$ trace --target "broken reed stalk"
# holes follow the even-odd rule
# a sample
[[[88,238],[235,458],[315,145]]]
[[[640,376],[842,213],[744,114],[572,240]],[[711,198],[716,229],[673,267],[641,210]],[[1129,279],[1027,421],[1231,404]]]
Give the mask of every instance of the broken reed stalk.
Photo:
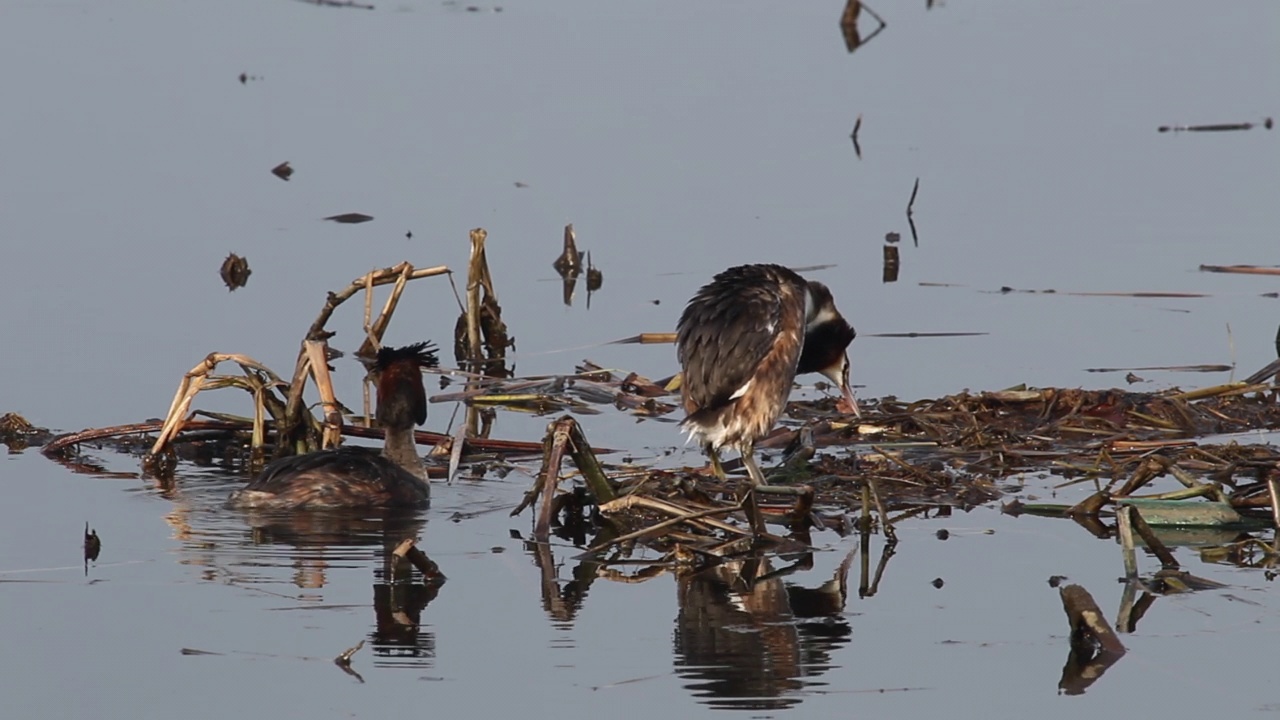
[[[599,506],[600,512],[606,515],[625,511],[638,507],[645,508],[669,515],[680,517],[690,520],[702,511],[689,509],[661,499],[642,495],[632,494],[614,500]],[[730,534],[745,536],[750,534],[735,526],[715,519],[708,519],[698,523]],[[711,508],[711,510],[726,510],[730,512],[739,508],[737,504],[719,508]],[[712,517],[716,513],[712,513],[707,517]]]
[[[474,408],[467,407],[467,421],[459,425],[452,438],[447,478],[447,484],[452,484],[459,468],[467,436],[476,434],[472,421]]]
[[[172,440],[182,429],[186,422],[193,399],[202,389],[215,387],[238,386],[250,391],[255,397],[255,404],[273,411],[279,409],[279,404],[270,393],[271,388],[285,385],[270,369],[245,355],[237,354],[211,353],[182,378],[160,432],[149,453],[152,457],[164,451]],[[237,363],[244,373],[244,377],[216,376],[212,374],[219,364],[228,361]],[[255,432],[255,439],[265,433]],[[255,418],[263,411],[255,410]]]
[[[1272,267],[1264,267],[1249,265],[1230,265],[1226,266],[1212,265],[1207,265],[1201,264],[1198,269],[1203,272],[1263,275],[1268,275],[1275,276],[1280,275],[1280,268]]]
[[[1136,555],[1132,524],[1132,514],[1136,511],[1131,505],[1123,505],[1117,511],[1117,529],[1123,552],[1123,560],[1126,578],[1131,580],[1137,578],[1138,572],[1136,561]]]
[[[369,287],[398,282],[405,268],[409,268],[408,280],[411,280],[448,274],[452,272],[447,266],[437,266],[429,268],[414,269],[410,263],[403,262],[395,266],[372,271],[354,281],[342,290],[336,293],[330,292],[324,306],[306,334],[307,338],[313,338],[325,333],[325,326],[337,307],[357,293]]]
[[[928,473],[917,468],[899,457],[876,445],[870,445],[871,449],[883,457],[912,475],[921,481],[927,486],[932,484],[933,482]]]
[[[468,267],[467,302],[467,334],[468,360],[473,364],[472,369],[478,368],[482,358],[480,315],[481,307],[481,290],[487,271],[487,261],[484,250],[487,233],[483,228],[477,228],[470,231],[471,252]]]
[[[342,419],[340,409],[333,388],[327,360],[327,345],[324,340],[304,340],[304,347],[311,373],[321,399],[323,411],[321,447],[326,449],[338,446],[341,442],[341,433]]]
[[[337,292],[330,292],[320,312],[302,340],[326,340],[334,334],[325,330],[325,326],[338,307],[357,293],[385,284],[406,282],[410,280],[449,274],[453,272],[446,266],[416,269],[407,261],[393,266],[372,271],[352,281],[348,286]],[[304,344],[300,349],[291,380],[283,417],[278,419],[278,444],[291,443],[295,452],[305,452],[310,444],[307,437],[315,424],[314,418],[303,413],[303,395],[307,373],[306,348]]]
[[[677,337],[677,333],[671,332],[649,332],[613,341],[607,344],[675,344]]]
[[[1268,490],[1270,495],[1272,516],[1275,527],[1280,531],[1280,483],[1274,475],[1267,478]]]
[[[165,421],[157,420],[140,423],[89,429],[56,437],[41,449],[42,454],[49,456],[56,456],[62,451],[71,446],[89,442],[123,436],[150,433],[164,429]],[[212,421],[188,420],[183,423],[183,428],[189,430],[242,431],[245,423],[218,420]]]
[[[1154,479],[1164,475],[1173,463],[1170,459],[1161,455],[1152,455],[1142,461],[1132,475],[1114,495],[1118,497],[1127,497]]]
[[[1075,505],[1070,507],[1065,510],[1065,514],[1070,517],[1097,517],[1099,512],[1111,499],[1110,495],[1105,489],[1094,493]]]
[[[1267,390],[1271,386],[1262,384],[1252,386],[1244,382],[1233,382],[1214,386],[1197,389],[1170,396],[1170,399],[1189,401],[1232,394],[1258,392]]]
[[[1088,591],[1079,585],[1071,584],[1060,588],[1060,597],[1069,622],[1072,648],[1082,655],[1092,655],[1096,649],[1102,653],[1118,658],[1127,651]]]
[[[1160,540],[1142,516],[1138,508],[1131,505],[1127,505],[1130,511],[1127,515],[1130,527],[1142,538],[1148,550],[1152,552],[1162,564],[1162,569],[1169,570],[1178,570],[1180,566],[1175,557]]]
[[[897,541],[895,529],[890,521],[887,513],[876,487],[875,480],[871,478],[866,478],[865,484],[870,491],[871,497],[881,519],[882,531],[888,544],[896,544]]]
[[[406,538],[395,547],[392,553],[393,557],[410,562],[422,575],[425,581],[443,582],[446,578],[435,562],[431,560],[425,553],[416,546],[416,538]]]
[[[542,501],[534,532],[536,541],[545,541],[549,536],[550,526],[554,510],[555,491],[559,483],[559,473],[566,450],[584,478],[597,506],[603,505],[614,499],[616,495],[577,421],[566,415],[550,423],[543,444],[543,462],[534,486],[511,515],[517,515],[534,502],[540,494]]]
[[[373,297],[372,274],[365,276],[366,283],[363,298],[364,302],[363,327],[365,331],[365,339],[362,344],[362,349],[367,342],[372,329],[372,303]],[[374,411],[371,400],[372,393],[371,388],[372,384],[367,373],[362,383],[363,418],[366,425],[371,428]]]
[[[730,514],[743,508],[743,502],[726,507],[714,508],[693,512],[685,511],[669,519],[655,524],[605,541],[589,548],[583,555],[591,555],[602,551],[614,545],[638,539],[686,522],[711,519],[717,516]],[[616,502],[611,506],[611,510],[620,509],[624,506],[629,507],[633,504],[646,504],[638,501],[644,500],[639,496],[629,496]],[[729,525],[721,523],[724,527],[732,529],[736,533],[742,533],[739,529]]]
[[[356,353],[360,356],[369,357],[374,356],[381,345],[381,340],[413,271],[413,267],[407,263],[402,263],[400,275],[396,280],[379,316],[370,323],[369,319],[372,291],[371,283],[367,283],[366,294],[365,339]]]
[[[364,640],[362,639],[354,646],[344,651],[334,658],[334,662],[340,666],[349,666],[353,657],[364,645]]]
[[[613,500],[616,495],[579,423],[572,418],[568,417],[570,423],[569,430],[570,454],[583,477],[598,506]]]
[[[559,473],[566,447],[569,442],[569,433],[568,426],[573,420],[565,416],[549,425],[546,440],[546,450],[540,475],[540,492],[542,502],[535,525],[534,537],[537,542],[545,542],[549,539],[551,522],[553,517],[555,493],[559,482]]]

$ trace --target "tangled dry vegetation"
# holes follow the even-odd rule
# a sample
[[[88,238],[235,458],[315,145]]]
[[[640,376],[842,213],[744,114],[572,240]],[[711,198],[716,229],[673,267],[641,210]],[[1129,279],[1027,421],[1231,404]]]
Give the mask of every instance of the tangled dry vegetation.
[[[1204,442],[1206,436],[1280,427],[1280,409],[1274,384],[1253,379],[1189,392],[1136,393],[1118,390],[1018,389],[951,396],[908,403],[890,398],[865,403],[861,420],[832,415],[830,400],[791,404],[792,422],[759,445],[779,452],[770,482],[797,488],[795,503],[763,505],[764,514],[784,523],[798,539],[812,528],[830,528],[844,532],[877,518],[888,535],[897,519],[950,508],[964,509],[1001,498],[1003,488],[1022,486],[1024,474],[1057,475],[1067,484],[1085,482],[1095,491],[1082,502],[1069,506],[1006,504],[1006,511],[1063,515],[1100,525],[1121,504],[1136,504],[1154,525],[1240,526],[1270,519],[1280,467],[1280,452],[1270,445]],[[720,520],[743,510],[739,483],[722,484],[706,468],[666,470],[606,466],[603,478],[580,464],[584,491],[560,493],[555,507],[540,514],[536,534],[546,534],[554,517],[567,517],[594,504],[615,528],[593,550],[636,539],[664,552],[692,547],[712,548],[718,542],[747,534],[744,529]],[[613,405],[646,416],[674,413],[674,393],[666,386],[632,375],[619,377],[591,367],[542,387],[537,402],[546,407],[569,407],[613,393]],[[572,419],[553,422],[547,439],[550,458],[539,475],[545,481],[526,499],[551,488],[549,468],[558,464],[555,446],[585,442]],[[1147,487],[1162,476],[1176,480],[1175,490],[1154,492]],[[504,397],[496,387],[488,396],[491,400]],[[533,402],[526,392],[519,402]]]
[[[451,478],[461,469],[539,463],[536,482],[513,514],[535,505],[534,536],[543,541],[554,531],[573,535],[594,554],[647,545],[675,563],[745,545],[807,546],[813,529],[881,531],[892,540],[894,523],[907,516],[944,513],[996,501],[1031,475],[1060,476],[1063,484],[1087,483],[1092,493],[1076,505],[1005,504],[1006,511],[1070,516],[1100,535],[1115,529],[1105,522],[1122,506],[1135,506],[1149,524],[1235,526],[1275,522],[1280,453],[1272,445],[1206,441],[1210,436],[1280,427],[1276,374],[1276,362],[1244,381],[1184,392],[1018,388],[907,402],[891,397],[865,403],[861,420],[835,414],[833,399],[792,403],[784,426],[758,444],[773,467],[770,484],[790,489],[784,496],[753,497],[736,478],[722,483],[706,467],[646,467],[612,460],[614,452],[591,447],[587,431],[574,418],[612,410],[659,420],[677,420],[679,376],[655,380],[584,364],[568,375],[513,379],[504,355],[511,343],[484,254],[485,231],[473,230],[467,288],[460,298],[455,347],[462,386],[433,400],[465,405],[466,419],[452,435],[418,432],[418,442],[432,446],[430,475]],[[250,472],[267,457],[333,446],[345,436],[380,437],[370,422],[368,385],[362,414],[353,413],[335,397],[328,375],[328,321],[340,304],[364,291],[364,336],[357,357],[375,351],[409,280],[453,274],[446,266],[418,269],[405,263],[366,274],[327,298],[319,315],[305,334],[290,381],[246,355],[213,353],[184,376],[164,421],[93,430],[53,438],[43,452],[71,466],[79,461],[74,449],[82,443],[146,438],[146,471],[164,479],[191,449],[242,456]],[[542,442],[490,439],[488,421],[495,408],[564,416],[552,422]],[[238,417],[191,410],[199,391],[237,386],[253,395],[253,416]],[[790,534],[750,533],[740,516],[758,511]],[[7,419],[0,432],[10,445],[35,437],[16,419]],[[381,285],[393,286],[380,314],[373,315],[373,289]],[[309,377],[319,392],[318,413],[303,398]],[[1173,478],[1172,489],[1148,490],[1153,480]],[[218,374],[226,362],[238,366],[239,374]],[[563,471],[568,457],[578,472]],[[656,334],[635,341],[664,340]]]

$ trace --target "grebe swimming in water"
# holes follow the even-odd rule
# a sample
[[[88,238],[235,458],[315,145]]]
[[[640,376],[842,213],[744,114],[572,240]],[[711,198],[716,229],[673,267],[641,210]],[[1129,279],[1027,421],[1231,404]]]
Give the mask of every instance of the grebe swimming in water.
[[[785,407],[796,374],[819,372],[838,386],[842,395],[838,410],[860,414],[848,383],[849,366],[847,348],[857,334],[836,308],[830,290],[820,282],[808,281],[786,267],[770,264],[736,266],[718,274],[690,300],[679,321],[677,331],[677,353],[683,369],[682,401],[688,416],[680,425],[707,450],[716,474],[723,478],[718,449],[728,446],[738,450],[755,486],[768,484],[753,455],[755,441],[768,434]]]
[[[322,509],[364,507],[397,508],[426,507],[429,502],[429,488],[425,470],[416,450],[413,428],[426,420],[426,394],[421,368],[437,367],[439,363],[432,343],[418,343],[400,348],[383,347],[378,352],[372,370],[376,378],[377,396],[376,420],[385,431],[385,443],[381,452],[366,447],[348,446],[278,459],[270,464],[244,488],[233,493],[227,504],[232,507],[279,509]]]

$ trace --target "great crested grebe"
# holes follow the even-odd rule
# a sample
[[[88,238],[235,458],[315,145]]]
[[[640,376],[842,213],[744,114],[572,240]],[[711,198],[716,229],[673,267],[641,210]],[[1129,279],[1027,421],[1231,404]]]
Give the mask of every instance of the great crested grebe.
[[[784,409],[796,374],[819,372],[838,386],[842,395],[838,410],[861,414],[848,384],[849,364],[846,350],[856,333],[836,308],[830,290],[820,282],[808,281],[787,267],[770,264],[734,266],[718,274],[689,301],[677,325],[677,354],[683,369],[682,400],[687,416],[681,426],[706,449],[717,475],[723,477],[718,450],[726,445],[738,450],[755,486],[768,484],[753,456],[754,443],[769,432]]]
[[[278,459],[268,465],[244,488],[233,493],[227,504],[232,507],[278,509],[389,508],[414,508],[428,506],[430,492],[424,468],[416,450],[413,428],[426,420],[426,394],[421,368],[438,367],[434,345],[424,342],[397,348],[382,347],[378,352],[371,371],[376,376],[377,398],[376,419],[386,432],[382,452],[367,447],[347,446]]]

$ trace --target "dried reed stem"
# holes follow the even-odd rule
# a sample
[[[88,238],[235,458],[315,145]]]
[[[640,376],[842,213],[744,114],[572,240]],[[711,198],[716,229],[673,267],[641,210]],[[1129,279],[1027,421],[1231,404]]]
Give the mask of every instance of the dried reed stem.
[[[327,345],[323,340],[304,340],[304,350],[308,359],[308,364],[322,402],[323,412],[322,448],[337,447],[341,442],[342,417],[330,377],[327,359]]]

